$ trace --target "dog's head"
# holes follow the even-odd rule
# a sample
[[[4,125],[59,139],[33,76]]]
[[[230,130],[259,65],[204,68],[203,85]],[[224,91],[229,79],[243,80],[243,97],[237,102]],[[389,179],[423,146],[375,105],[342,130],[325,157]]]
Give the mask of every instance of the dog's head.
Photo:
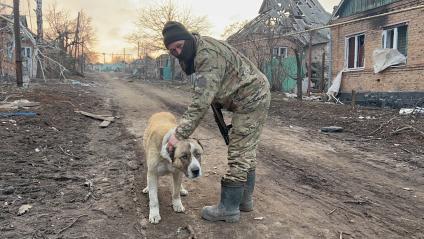
[[[203,152],[203,148],[199,141],[195,139],[188,139],[186,140],[181,140],[175,145],[173,153],[170,154],[171,158],[173,167],[183,172],[188,178],[193,179],[202,176],[201,163],[201,159]]]

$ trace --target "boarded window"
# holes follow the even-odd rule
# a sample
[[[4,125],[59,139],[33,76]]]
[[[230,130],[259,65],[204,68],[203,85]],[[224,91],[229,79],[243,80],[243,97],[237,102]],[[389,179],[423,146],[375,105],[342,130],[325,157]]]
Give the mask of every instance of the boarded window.
[[[346,38],[346,46],[345,50],[346,54],[347,68],[350,69],[363,68],[364,66],[365,52],[365,37],[364,33],[359,35],[352,36]]]
[[[407,56],[407,37],[408,29],[407,25],[403,24],[405,25],[401,25],[394,27],[388,28],[383,31],[382,43],[382,47],[385,48],[389,48],[396,49],[405,56]]]

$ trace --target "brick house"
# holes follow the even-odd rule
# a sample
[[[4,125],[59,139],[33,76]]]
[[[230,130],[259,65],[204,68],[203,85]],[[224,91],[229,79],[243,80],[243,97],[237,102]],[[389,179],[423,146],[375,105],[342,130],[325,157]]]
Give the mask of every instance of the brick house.
[[[400,107],[413,105],[424,97],[424,42],[423,38],[424,30],[424,0],[343,0],[335,10],[330,25],[345,22],[352,22],[331,27],[332,49],[332,71],[334,76],[343,70],[340,92],[340,99],[349,101],[352,99],[352,91],[356,91],[356,100],[359,104],[379,106]],[[394,65],[379,73],[374,73],[374,64],[373,51],[384,48],[393,48],[406,57],[406,64]]]
[[[15,78],[16,74],[15,65],[15,42],[13,30],[13,24],[4,19],[5,18],[12,19],[12,16],[8,15],[1,15],[5,17],[0,19],[0,78]],[[21,50],[23,70],[23,74],[24,78],[27,77],[32,78],[36,77],[37,69],[37,63],[35,57],[33,56],[34,50],[34,45],[30,39],[23,34],[21,44],[22,50]],[[28,27],[25,15],[20,17],[21,22],[24,27]]]

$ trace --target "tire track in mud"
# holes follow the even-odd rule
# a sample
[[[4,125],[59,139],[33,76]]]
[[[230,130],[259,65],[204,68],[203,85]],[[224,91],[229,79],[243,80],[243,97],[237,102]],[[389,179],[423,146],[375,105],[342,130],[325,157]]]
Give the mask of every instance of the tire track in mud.
[[[281,152],[273,150],[268,147],[261,147],[257,156],[265,161],[263,165],[273,174],[271,176],[272,180],[282,187],[282,192],[298,194],[294,197],[306,197],[319,207],[330,212],[334,209],[339,211],[332,213],[331,223],[340,226],[354,223],[360,225],[352,235],[355,237],[365,237],[378,234],[389,235],[396,235],[400,237],[411,236],[418,238],[422,235],[419,221],[422,220],[422,213],[423,209],[419,207],[420,203],[419,200],[411,200],[411,197],[399,195],[396,191],[390,189],[390,185],[373,185],[369,182],[356,177],[346,177],[346,172],[335,170],[321,166],[317,164],[310,165],[298,156],[285,152],[283,157],[281,157]],[[353,192],[356,192],[364,197],[359,197]]]

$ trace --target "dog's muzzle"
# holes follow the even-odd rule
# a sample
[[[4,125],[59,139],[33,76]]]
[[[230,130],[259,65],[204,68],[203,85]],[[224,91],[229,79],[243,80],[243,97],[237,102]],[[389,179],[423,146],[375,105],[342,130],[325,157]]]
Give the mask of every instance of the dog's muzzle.
[[[195,168],[191,169],[191,170],[193,177],[194,178],[198,177],[200,174],[200,169],[198,168]]]
[[[200,165],[199,161],[195,158],[193,157],[191,162],[189,166],[188,167],[187,174],[188,172],[188,178],[193,179],[201,176],[202,174],[201,166]]]

